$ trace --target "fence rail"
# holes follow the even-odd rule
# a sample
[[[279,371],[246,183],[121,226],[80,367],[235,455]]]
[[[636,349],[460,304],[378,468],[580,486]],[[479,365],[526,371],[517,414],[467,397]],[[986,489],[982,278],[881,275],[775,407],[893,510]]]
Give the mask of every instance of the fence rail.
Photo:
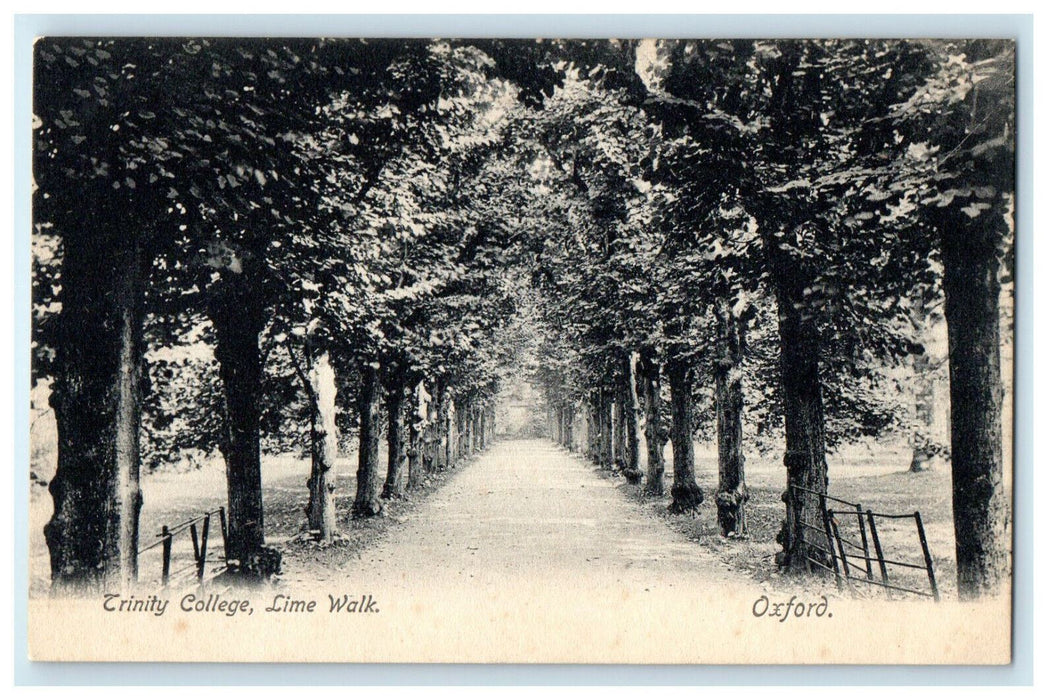
[[[161,584],[168,588],[173,578],[191,572],[198,583],[204,582],[208,560],[210,527],[213,521],[213,516],[217,516],[222,545],[222,559],[217,560],[226,569],[229,560],[226,510],[222,506],[172,526],[164,525],[155,536],[155,542],[139,550],[139,555],[161,547]],[[177,536],[189,531],[193,555],[192,564],[173,571],[173,545]]]
[[[808,500],[816,499],[823,518],[823,528],[804,522],[804,527],[823,536],[825,540],[825,547],[808,541],[807,560],[813,565],[832,573],[840,589],[849,588],[852,593],[860,593],[855,584],[884,588],[887,598],[892,598],[894,592],[903,593],[940,600],[938,584],[921,514],[917,511],[906,514],[896,514],[875,512],[856,503],[803,487],[790,487]],[[915,522],[922,563],[887,558],[884,554],[877,520],[908,520]],[[891,568],[898,570],[918,570],[926,572],[930,589],[914,588],[900,581],[891,582]],[[839,504],[847,508],[828,508],[828,502]],[[840,528],[841,524],[850,525],[845,533]],[[878,579],[873,564],[878,566]],[[841,521],[842,517],[850,519]]]

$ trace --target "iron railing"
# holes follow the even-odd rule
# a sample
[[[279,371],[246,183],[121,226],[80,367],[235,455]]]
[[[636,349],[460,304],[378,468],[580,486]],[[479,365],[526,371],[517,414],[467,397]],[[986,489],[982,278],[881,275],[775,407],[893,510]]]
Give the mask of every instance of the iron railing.
[[[810,499],[817,499],[823,518],[823,529],[809,523],[802,523],[805,527],[823,536],[827,549],[808,541],[807,558],[811,564],[832,573],[840,589],[847,587],[853,593],[859,593],[856,584],[882,587],[889,599],[898,593],[940,599],[934,564],[927,540],[921,514],[917,511],[907,514],[894,514],[875,512],[855,503],[803,487],[791,486],[794,490]],[[901,520],[914,519],[922,558],[919,563],[890,558],[884,555],[877,520]],[[894,574],[911,570],[926,571],[929,589],[914,587],[901,576]],[[829,503],[839,504],[836,508],[829,508]],[[845,532],[839,526],[849,525]]]
[[[161,548],[161,585],[168,588],[173,578],[179,579],[189,573],[200,583],[204,582],[208,561],[210,528],[213,516],[219,516],[219,533],[222,539],[222,558],[215,559],[214,563],[221,564],[224,571],[229,563],[226,510],[222,507],[189,519],[171,527],[165,525],[155,536],[158,540],[138,551],[140,556],[159,547]],[[173,546],[176,541],[176,536],[189,531],[192,548],[192,559],[190,564],[173,570]]]

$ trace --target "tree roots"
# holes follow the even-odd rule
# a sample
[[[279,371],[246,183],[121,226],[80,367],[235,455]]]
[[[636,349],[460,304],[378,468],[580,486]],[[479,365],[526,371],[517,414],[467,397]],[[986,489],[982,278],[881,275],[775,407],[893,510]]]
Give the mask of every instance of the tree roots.
[[[697,484],[693,483],[689,484],[677,484],[673,486],[671,492],[672,502],[668,509],[675,514],[680,514],[690,512],[694,515],[699,514],[699,507],[705,500],[704,494]]]

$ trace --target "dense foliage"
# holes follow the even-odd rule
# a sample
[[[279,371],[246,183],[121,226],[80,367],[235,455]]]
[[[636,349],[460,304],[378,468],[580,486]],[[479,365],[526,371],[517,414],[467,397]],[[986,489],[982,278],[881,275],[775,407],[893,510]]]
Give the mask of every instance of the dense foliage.
[[[407,413],[412,459],[457,435],[483,431],[488,409],[512,375],[537,383],[559,416],[561,441],[572,445],[583,421],[588,451],[638,479],[638,423],[646,424],[650,469],[662,475],[661,445],[689,419],[689,436],[726,444],[744,500],[741,440],[772,452],[785,436],[790,490],[802,469],[825,483],[824,454],[845,443],[891,435],[920,440],[919,377],[943,364],[928,341],[946,306],[957,334],[956,299],[971,292],[943,274],[963,244],[998,267],[1007,286],[1014,201],[1014,53],[1007,41],[547,41],[50,39],[37,43],[35,100],[34,377],[56,382],[56,412],[96,399],[133,403],[142,461],[150,469],[220,453],[259,482],[259,449],[320,454],[331,413],[344,450],[360,447],[351,433],[384,414]],[[686,436],[675,439],[675,507],[695,510],[703,498],[684,462]],[[91,313],[108,314],[95,347],[120,347],[120,368],[77,343]],[[110,394],[108,375],[138,377],[135,391]],[[378,409],[374,374],[393,400]],[[956,227],[971,231],[979,243],[957,244]],[[100,387],[70,378],[94,370]],[[317,383],[333,365],[332,393]],[[83,267],[105,262],[94,283]]]

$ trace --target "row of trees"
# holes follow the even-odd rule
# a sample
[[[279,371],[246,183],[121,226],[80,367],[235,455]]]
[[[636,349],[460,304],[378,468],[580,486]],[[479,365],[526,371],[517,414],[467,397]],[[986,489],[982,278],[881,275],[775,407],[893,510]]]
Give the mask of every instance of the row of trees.
[[[422,465],[441,466],[483,445],[493,432],[493,404],[508,347],[515,288],[499,274],[509,232],[500,215],[502,179],[494,173],[493,154],[504,138],[500,104],[510,88],[484,74],[486,58],[478,49],[433,42],[46,39],[35,45],[35,221],[38,254],[34,279],[34,373],[51,379],[59,442],[57,471],[50,485],[56,509],[46,529],[54,586],[79,587],[130,583],[136,577],[144,392],[151,426],[178,421],[194,445],[221,449],[228,473],[229,555],[249,571],[265,560],[260,458],[264,409],[281,414],[293,380],[310,438],[311,467],[306,527],[325,542],[336,536],[337,402],[354,405],[360,437],[355,515],[376,515],[381,501],[419,483]],[[388,473],[382,486],[378,451],[382,416],[388,416]],[[179,347],[209,348],[213,358],[173,355]],[[286,388],[276,395],[264,390],[269,382]],[[193,397],[209,395],[217,400],[196,405]]]
[[[358,515],[375,514],[380,492],[394,494],[420,471],[423,453],[434,463],[450,462],[454,434],[491,431],[495,393],[531,333],[541,352],[538,373],[567,439],[573,414],[586,409],[592,455],[660,493],[667,434],[674,445],[672,508],[693,511],[705,501],[692,470],[702,370],[710,375],[720,452],[719,520],[728,534],[744,531],[743,416],[746,404],[764,429],[784,428],[788,491],[781,563],[800,570],[822,513],[806,492],[827,489],[826,452],[841,441],[879,434],[902,419],[890,398],[888,369],[921,355],[920,331],[943,309],[949,335],[954,500],[960,589],[970,595],[997,587],[1007,571],[1007,511],[1001,483],[1000,292],[1009,254],[1014,185],[1014,52],[1008,42],[802,41],[160,41],[48,39],[36,44],[35,209],[39,248],[34,279],[35,374],[53,378],[60,464],[51,488],[57,508],[47,531],[55,582],[80,584],[135,576],[141,422],[165,426],[167,404],[190,430],[169,431],[221,447],[227,466],[233,552],[248,563],[263,545],[260,469],[261,434],[310,425],[309,528],[332,537],[336,425],[359,426]],[[390,478],[381,487],[377,453],[381,413],[389,416]],[[160,350],[198,344],[213,350],[213,360],[188,362]],[[196,412],[198,395],[217,410]]]
[[[661,41],[632,44],[574,72],[533,125],[551,190],[570,223],[544,241],[536,277],[544,290],[552,353],[539,374],[556,417],[558,439],[572,446],[572,416],[585,414],[587,451],[597,462],[618,468],[650,494],[662,493],[664,442],[673,443],[672,511],[696,510],[706,498],[695,481],[693,447],[702,374],[708,377],[719,455],[719,487],[713,498],[722,532],[744,535],[747,496],[743,453],[745,400],[758,426],[784,428],[787,486],[779,563],[792,570],[808,569],[807,551],[824,530],[819,498],[827,489],[826,453],[841,443],[911,426],[894,383],[905,367],[925,365],[923,338],[943,312],[948,331],[954,513],[959,587],[965,597],[1001,587],[1009,571],[1008,511],[1002,481],[1001,289],[1010,282],[1014,176],[1014,51],[1009,42],[801,41]],[[645,449],[638,444],[639,414],[643,413]],[[669,387],[669,411],[660,391]]]

